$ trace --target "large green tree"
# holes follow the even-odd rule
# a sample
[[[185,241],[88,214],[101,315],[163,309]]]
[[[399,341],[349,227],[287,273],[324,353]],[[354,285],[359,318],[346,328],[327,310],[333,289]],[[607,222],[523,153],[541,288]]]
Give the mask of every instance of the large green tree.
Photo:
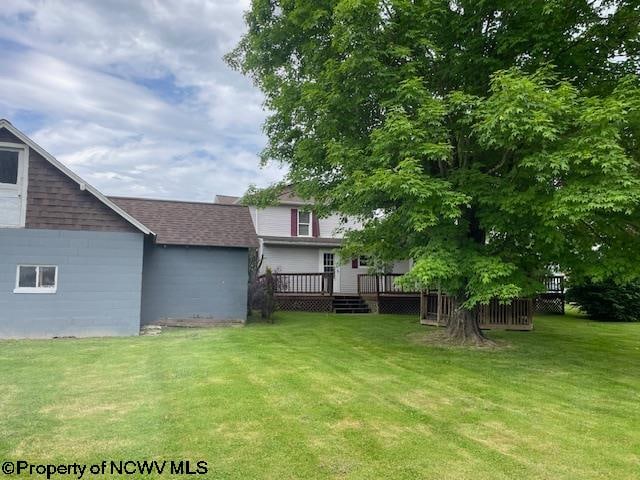
[[[269,141],[262,160],[284,162],[290,171],[284,183],[294,183],[301,195],[316,199],[321,213],[335,211],[361,220],[364,229],[349,233],[345,253],[366,252],[383,261],[412,257],[415,265],[402,281],[423,286],[439,286],[457,299],[458,308],[447,332],[459,341],[485,341],[471,313],[474,306],[496,297],[504,301],[536,292],[545,269],[554,265],[575,277],[631,279],[640,275],[640,86],[638,82],[640,59],[640,9],[637,0],[596,1],[578,0],[498,0],[494,1],[416,0],[254,0],[245,18],[249,29],[228,59],[230,64],[251,76],[264,93],[270,115],[265,126]]]

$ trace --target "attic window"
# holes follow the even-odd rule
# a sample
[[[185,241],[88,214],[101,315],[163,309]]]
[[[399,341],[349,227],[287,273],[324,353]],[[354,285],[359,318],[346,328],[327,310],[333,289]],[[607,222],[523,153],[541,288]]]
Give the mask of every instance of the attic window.
[[[14,150],[0,150],[0,184],[17,185],[18,177],[19,156],[19,152]]]

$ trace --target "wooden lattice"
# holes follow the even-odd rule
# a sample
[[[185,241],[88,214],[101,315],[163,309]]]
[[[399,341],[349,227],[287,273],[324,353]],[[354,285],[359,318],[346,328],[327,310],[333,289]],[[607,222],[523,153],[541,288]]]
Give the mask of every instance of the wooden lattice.
[[[563,293],[546,293],[548,294],[543,294],[538,297],[535,302],[535,311],[539,314],[559,314],[561,315],[565,313],[565,297]]]
[[[420,300],[419,296],[405,296],[401,297],[395,296],[381,296],[378,301],[378,313],[389,314],[409,314],[418,315],[420,312]]]
[[[331,312],[333,307],[333,296],[276,296],[276,301],[278,310],[287,311],[298,311],[321,312]]]

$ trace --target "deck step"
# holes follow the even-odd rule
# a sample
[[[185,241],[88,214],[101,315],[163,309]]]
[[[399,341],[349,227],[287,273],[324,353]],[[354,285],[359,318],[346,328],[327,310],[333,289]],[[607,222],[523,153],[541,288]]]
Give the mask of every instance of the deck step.
[[[366,302],[359,296],[345,295],[335,295],[333,302],[333,311],[337,314],[347,314],[370,313],[370,309]]]

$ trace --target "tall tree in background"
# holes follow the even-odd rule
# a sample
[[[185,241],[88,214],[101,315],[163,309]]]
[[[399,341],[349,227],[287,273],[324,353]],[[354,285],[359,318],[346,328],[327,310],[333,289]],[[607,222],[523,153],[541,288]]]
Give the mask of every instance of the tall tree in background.
[[[366,252],[384,261],[412,257],[415,265],[402,281],[423,286],[439,286],[457,299],[458,310],[447,331],[457,341],[481,343],[485,340],[473,317],[472,307],[496,297],[504,301],[537,291],[546,266],[555,265],[575,277],[631,279],[640,275],[640,90],[638,80],[640,60],[640,8],[637,1],[532,0],[473,1],[431,0],[255,0],[246,16],[248,31],[227,59],[232,66],[251,76],[264,93],[270,114],[265,126],[269,141],[262,160],[282,162],[290,168],[286,181],[296,184],[299,193],[318,202],[321,212],[335,211],[361,219],[364,229],[349,234],[344,253]],[[277,186],[261,195],[268,199]]]

